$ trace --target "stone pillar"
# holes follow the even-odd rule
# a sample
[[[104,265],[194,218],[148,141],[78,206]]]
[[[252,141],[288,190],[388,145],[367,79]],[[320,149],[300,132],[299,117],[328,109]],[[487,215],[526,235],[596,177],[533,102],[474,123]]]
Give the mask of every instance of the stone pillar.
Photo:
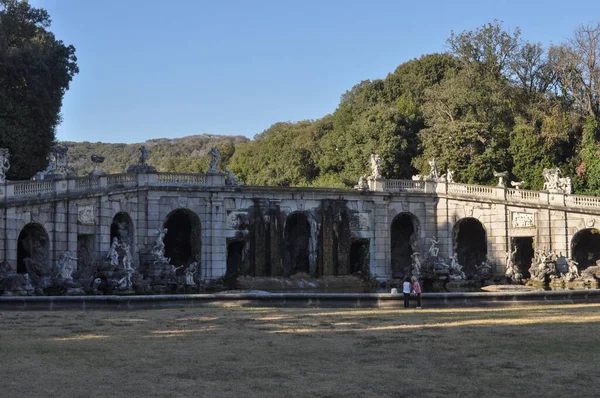
[[[259,277],[267,276],[267,271],[270,258],[270,235],[269,226],[271,221],[268,212],[268,200],[255,199],[254,204],[251,209],[251,216],[250,247],[250,261],[251,275]]]
[[[209,217],[207,228],[209,232],[209,237],[205,253],[207,253],[206,274],[206,279],[214,280],[224,276],[227,270],[226,257],[226,240],[224,232],[225,228],[225,213],[223,203],[223,199],[214,196],[210,198]]]
[[[370,247],[370,271],[371,277],[375,278],[379,281],[386,281],[391,277],[390,240],[390,220],[388,215],[389,205],[389,199],[385,198],[374,203],[374,213],[373,227],[374,235]]]
[[[269,228],[269,235],[270,273],[271,276],[283,276],[282,240],[283,232],[282,230],[284,223],[281,218],[280,205],[280,200],[275,199],[270,201],[269,206],[270,219]]]

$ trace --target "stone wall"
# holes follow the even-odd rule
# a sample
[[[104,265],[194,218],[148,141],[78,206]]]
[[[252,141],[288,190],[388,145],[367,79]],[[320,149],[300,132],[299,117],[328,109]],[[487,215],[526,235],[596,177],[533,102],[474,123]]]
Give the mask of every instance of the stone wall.
[[[571,256],[572,240],[578,231],[600,226],[600,208],[595,201],[573,195],[523,194],[491,187],[473,188],[459,184],[423,184],[394,192],[364,192],[304,188],[246,187],[187,183],[179,184],[171,174],[168,180],[154,175],[119,175],[105,177],[96,185],[88,181],[52,183],[32,193],[21,187],[18,191],[27,193],[20,196],[7,196],[7,192],[14,192],[16,184],[4,186],[0,200],[1,220],[0,261],[5,260],[17,271],[18,237],[28,224],[40,225],[48,236],[49,261],[55,262],[61,252],[68,250],[74,253],[90,251],[91,261],[98,262],[105,258],[111,243],[111,229],[116,216],[129,221],[131,226],[124,227],[130,234],[135,267],[140,267],[156,238],[158,229],[165,228],[174,214],[189,224],[191,238],[175,238],[177,222],[170,238],[186,240],[182,247],[191,253],[188,257],[200,263],[200,278],[213,280],[225,276],[228,271],[228,247],[237,258],[235,265],[239,272],[255,276],[290,276],[290,265],[289,223],[304,219],[307,226],[301,239],[306,251],[309,273],[315,276],[347,274],[351,272],[351,250],[357,241],[368,254],[368,269],[371,277],[383,280],[391,278],[391,230],[394,220],[400,215],[409,215],[414,222],[413,249],[425,257],[433,237],[437,238],[440,258],[450,259],[456,250],[457,230],[461,220],[474,219],[485,231],[485,250],[498,276],[503,273],[506,254],[515,238],[531,238],[533,247],[550,249],[567,257]]]

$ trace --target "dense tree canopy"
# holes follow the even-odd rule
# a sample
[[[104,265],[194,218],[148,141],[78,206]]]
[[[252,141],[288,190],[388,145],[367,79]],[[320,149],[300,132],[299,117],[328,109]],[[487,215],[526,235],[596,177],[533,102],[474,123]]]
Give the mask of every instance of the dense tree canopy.
[[[78,72],[74,47],[65,45],[47,29],[50,25],[50,18],[46,10],[33,8],[26,1],[12,0],[0,0],[0,147],[10,149],[12,166],[7,177],[11,179],[28,179],[36,172],[46,167],[46,157],[55,138],[55,128],[60,121],[60,112],[63,96],[73,77]]]
[[[250,142],[237,147],[230,165],[248,184],[353,186],[361,175],[369,174],[368,160],[371,153],[378,153],[383,160],[382,171],[386,178],[408,178],[415,173],[428,174],[428,160],[435,158],[440,169],[453,169],[455,181],[467,183],[495,184],[494,171],[509,171],[511,179],[525,181],[525,188],[542,189],[544,168],[560,167],[564,174],[573,177],[576,190],[581,193],[600,194],[600,128],[600,24],[582,25],[576,29],[572,39],[547,49],[540,44],[523,41],[519,28],[511,32],[504,29],[501,22],[494,21],[471,31],[450,34],[447,53],[426,55],[402,64],[384,79],[361,82],[342,95],[338,108],[320,121],[276,124]]]

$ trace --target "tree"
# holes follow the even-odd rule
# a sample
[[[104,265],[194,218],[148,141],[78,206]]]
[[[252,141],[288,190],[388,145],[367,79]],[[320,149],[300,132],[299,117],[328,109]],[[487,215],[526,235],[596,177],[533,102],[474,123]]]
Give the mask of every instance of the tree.
[[[554,69],[565,93],[575,102],[585,116],[600,116],[600,23],[581,25],[574,31],[574,36],[565,43],[551,48],[551,55]]]
[[[46,157],[50,150],[55,138],[55,128],[60,122],[60,112],[63,97],[78,69],[76,62],[75,49],[71,44],[67,46],[59,40],[47,29],[51,22],[49,15],[44,9],[33,8],[26,1],[12,0],[0,0],[0,147],[5,147],[10,150],[12,166],[8,174],[8,179],[28,179],[36,172],[44,169],[47,164]]]

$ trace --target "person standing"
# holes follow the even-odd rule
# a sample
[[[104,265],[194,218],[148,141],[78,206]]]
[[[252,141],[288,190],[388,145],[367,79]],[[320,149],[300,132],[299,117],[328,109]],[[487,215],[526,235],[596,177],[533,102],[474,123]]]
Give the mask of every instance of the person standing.
[[[420,284],[416,276],[412,276],[412,285],[413,291],[416,296],[417,300],[417,309],[421,309],[421,289]]]
[[[404,280],[403,285],[404,304],[404,308],[409,308],[409,302],[411,291],[411,286],[410,279],[407,275]]]

